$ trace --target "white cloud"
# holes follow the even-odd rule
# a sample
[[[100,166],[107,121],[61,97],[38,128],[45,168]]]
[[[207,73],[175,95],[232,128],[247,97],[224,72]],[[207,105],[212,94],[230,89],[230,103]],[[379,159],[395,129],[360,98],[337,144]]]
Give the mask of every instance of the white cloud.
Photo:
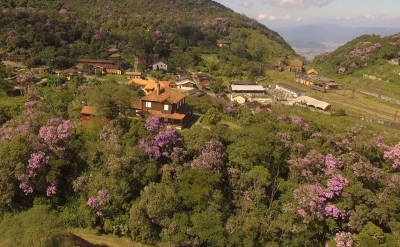
[[[262,0],[262,2],[276,7],[285,8],[300,8],[304,9],[308,8],[312,6],[318,7],[322,7],[327,5],[331,3],[331,2],[335,0]]]
[[[294,22],[305,21],[308,19],[304,19],[306,18],[299,16],[301,17],[293,18],[289,16],[291,15],[280,16],[274,15],[260,14],[258,17],[259,20],[277,21],[279,21],[277,20],[288,22]]]
[[[246,8],[248,8],[252,7],[253,3],[254,2],[247,1],[247,0],[241,4],[240,5]]]
[[[344,17],[337,16],[336,19],[339,20],[349,20],[352,18],[348,16]]]
[[[265,14],[260,14],[258,17],[259,20],[263,20],[267,18],[267,15]]]
[[[379,15],[374,15],[368,14],[364,16],[364,18],[372,20],[376,19],[380,17]]]

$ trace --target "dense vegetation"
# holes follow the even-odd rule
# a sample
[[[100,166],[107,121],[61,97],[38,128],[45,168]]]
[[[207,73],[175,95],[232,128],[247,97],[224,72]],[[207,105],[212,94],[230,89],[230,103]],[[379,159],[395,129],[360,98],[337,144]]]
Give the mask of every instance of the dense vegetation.
[[[14,75],[10,68],[0,65],[0,246],[78,246],[70,229],[93,228],[99,233],[130,237],[133,241],[155,246],[399,246],[400,234],[400,148],[398,132],[354,124],[349,118],[320,115],[301,107],[276,109],[269,112],[253,113],[249,108],[206,96],[198,100],[186,100],[205,121],[180,131],[165,126],[158,118],[130,118],[130,103],[140,95],[136,88],[111,81],[89,80],[80,76],[68,81],[63,77],[49,75],[42,84],[35,84],[31,72],[18,75],[15,81],[24,96],[10,96],[14,90],[4,78]],[[134,57],[146,55],[153,60],[166,59],[172,65],[183,65],[231,78],[252,78],[260,74],[261,66],[293,51],[276,33],[211,1],[84,1],[48,1],[8,0],[1,3],[1,47],[12,54],[29,54],[28,67],[43,64],[64,68],[73,65],[76,57],[107,58],[108,45],[115,44],[123,51],[123,61],[132,62]],[[80,113],[83,105],[95,106],[97,115],[88,126],[81,126]],[[321,65],[336,72],[343,67],[342,73],[352,72],[341,60],[334,69],[319,61]],[[234,42],[230,47],[216,48],[216,39],[226,39]],[[380,54],[384,45],[370,44],[369,54]],[[355,51],[353,59],[358,59],[359,51]],[[391,59],[391,53],[381,59]]]
[[[260,68],[278,61],[279,56],[295,55],[294,51],[278,34],[246,16],[235,13],[219,4],[209,0],[151,1],[145,0],[113,1],[78,1],[74,0],[64,1],[32,1],[28,0],[16,1],[7,0],[1,2],[0,23],[0,48],[12,54],[28,55],[30,59],[24,63],[29,67],[46,64],[63,70],[74,65],[77,58],[108,59],[108,45],[116,45],[122,54],[122,61],[132,65],[135,58],[145,57],[154,62],[161,60],[167,61],[171,70],[179,66],[210,72],[217,71],[222,75],[232,78],[251,78],[260,75]],[[227,40],[233,43],[229,46],[219,50],[216,44],[218,39]]]
[[[316,69],[323,74],[337,78],[341,78],[345,81],[349,81],[355,78],[364,76],[363,74],[371,75],[386,81],[400,85],[400,81],[398,61],[400,49],[400,34],[394,34],[393,36],[381,37],[377,35],[363,35],[347,43],[331,53],[327,53],[316,56],[312,63],[308,66]]]
[[[325,246],[399,246],[400,225],[399,176],[400,161],[398,135],[389,134],[387,141],[375,131],[357,124],[349,125],[346,118],[323,117],[296,107],[292,113],[282,110],[252,114],[248,108],[206,98],[197,102],[196,108],[213,124],[210,129],[197,125],[181,131],[171,128],[167,129],[158,118],[133,119],[117,113],[127,112],[128,101],[138,96],[135,88],[110,82],[88,81],[79,77],[70,81],[49,77],[47,83],[37,86],[31,83],[26,86],[25,102],[17,114],[3,119],[0,131],[0,234],[2,246],[74,246],[73,237],[68,228],[95,228],[101,234],[113,234],[130,237],[135,241],[150,245],[171,246]],[[79,113],[83,103],[97,107],[102,114],[88,126],[81,127]],[[217,124],[221,120],[234,123],[239,127],[233,129],[224,124]],[[113,119],[109,125],[104,124],[104,117]]]

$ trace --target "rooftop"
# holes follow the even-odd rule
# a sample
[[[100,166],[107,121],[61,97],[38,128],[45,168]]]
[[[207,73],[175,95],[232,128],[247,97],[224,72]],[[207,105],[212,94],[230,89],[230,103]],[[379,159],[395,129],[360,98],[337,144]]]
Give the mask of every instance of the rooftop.
[[[232,85],[230,86],[232,91],[260,91],[264,92],[266,90],[260,85]]]
[[[84,106],[81,111],[81,114],[95,115],[96,113],[96,108],[94,107],[88,106]]]
[[[290,61],[290,66],[296,66],[294,67],[301,66],[303,65],[303,62],[300,60],[297,59]]]
[[[160,93],[158,94],[157,95],[157,90],[154,91],[149,94],[149,95],[142,97],[142,100],[150,101],[155,102],[167,102],[171,104],[177,103],[186,97],[186,94],[181,93],[173,89],[164,87],[160,89]]]
[[[307,104],[307,106],[312,107],[318,108],[319,109],[324,110],[324,111],[329,109],[331,105],[330,104],[313,98],[306,96],[300,96],[295,99],[295,102],[303,102]]]

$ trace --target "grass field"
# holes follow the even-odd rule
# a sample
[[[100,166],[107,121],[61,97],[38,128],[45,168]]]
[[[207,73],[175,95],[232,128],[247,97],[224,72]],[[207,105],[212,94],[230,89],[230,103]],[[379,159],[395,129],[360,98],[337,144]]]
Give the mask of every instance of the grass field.
[[[97,235],[95,230],[83,229],[74,229],[70,231],[75,235],[84,240],[85,241],[80,241],[81,246],[90,247],[146,247],[148,246],[142,244],[133,242],[129,238],[125,237],[118,237],[114,235]]]
[[[98,79],[103,80],[114,80],[118,82],[119,83],[126,83],[130,80],[129,79],[125,79],[127,78],[123,75],[114,75],[109,74],[99,77],[98,78]]]
[[[27,99],[25,96],[18,96],[14,97],[0,96],[0,106],[10,106],[23,105]]]

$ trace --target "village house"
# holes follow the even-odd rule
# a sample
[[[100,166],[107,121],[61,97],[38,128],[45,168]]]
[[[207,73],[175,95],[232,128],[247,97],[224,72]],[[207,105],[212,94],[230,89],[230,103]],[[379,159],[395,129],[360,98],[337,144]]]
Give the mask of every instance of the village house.
[[[91,67],[93,69],[97,72],[104,74],[110,74],[121,75],[123,72],[122,64],[116,64],[114,61],[110,60],[103,60],[83,59],[78,59],[77,62],[77,67],[84,70],[89,70],[91,69],[87,69]]]
[[[219,47],[228,46],[232,44],[232,42],[231,41],[221,40],[217,40],[217,46]]]
[[[78,59],[77,62],[77,66],[81,66],[82,67],[86,65],[93,66],[99,66],[104,67],[108,65],[113,65],[114,63],[114,61],[110,60],[104,60],[86,59]]]
[[[107,65],[103,67],[103,68],[107,74],[122,75],[123,72],[122,67],[121,65],[113,64],[111,65]]]
[[[132,103],[132,108],[135,110],[136,114],[140,114],[143,115],[148,114],[162,118],[164,122],[168,125],[174,126],[178,128],[182,128],[192,116],[192,107],[186,105],[185,101],[186,95],[175,90],[167,87],[161,87],[161,83],[157,83],[154,91],[138,100]]]
[[[84,106],[81,111],[81,120],[82,126],[84,126],[88,125],[93,118],[96,114],[96,109],[94,107],[88,106]]]
[[[246,98],[239,94],[232,93],[230,96],[230,100],[236,102],[241,105],[242,103],[243,105],[246,101]]]
[[[129,71],[125,72],[125,75],[126,79],[140,79],[142,74],[141,72],[132,72]]]
[[[115,54],[119,53],[119,50],[116,45],[110,45],[108,51],[109,55]]]
[[[116,61],[120,59],[121,57],[122,56],[118,53],[114,53],[114,54],[109,55],[108,59],[114,61]]]
[[[75,69],[67,69],[65,70],[60,72],[59,75],[63,75],[66,76],[67,80],[71,80],[71,79],[79,74],[79,71]]]
[[[167,64],[163,62],[159,61],[159,62],[154,63],[150,65],[151,70],[156,71],[161,70],[165,70],[165,72],[168,68]]]
[[[197,88],[196,83],[189,79],[184,79],[186,80],[176,81],[175,80],[175,84],[177,88]]]
[[[298,74],[294,77],[294,81],[298,83],[306,85],[314,89],[326,92],[325,91],[338,89],[338,85],[335,81],[335,80],[322,76],[320,76],[316,70],[312,69],[308,71],[307,70],[307,74]]]
[[[94,119],[97,115],[96,108],[91,106],[84,106],[81,111],[81,122],[82,126],[86,126],[90,123],[93,122]],[[110,124],[110,119],[104,118],[104,121],[101,122],[106,125]]]
[[[323,87],[327,90],[333,90],[338,89],[338,85],[335,81],[335,80],[325,77],[321,76],[318,76],[315,80],[313,84],[317,86]]]
[[[311,69],[307,71],[307,76],[312,77],[318,76],[318,72],[314,69]]]
[[[303,70],[303,62],[300,60],[296,59],[291,61],[290,62],[288,67],[288,71],[297,73],[301,73]]]
[[[83,106],[82,110],[81,111],[81,122],[82,126],[86,126],[92,122],[93,122],[96,117],[98,117],[96,108],[91,106]],[[101,120],[100,124],[109,125],[110,123],[110,119],[103,117],[100,119],[97,120]]]

